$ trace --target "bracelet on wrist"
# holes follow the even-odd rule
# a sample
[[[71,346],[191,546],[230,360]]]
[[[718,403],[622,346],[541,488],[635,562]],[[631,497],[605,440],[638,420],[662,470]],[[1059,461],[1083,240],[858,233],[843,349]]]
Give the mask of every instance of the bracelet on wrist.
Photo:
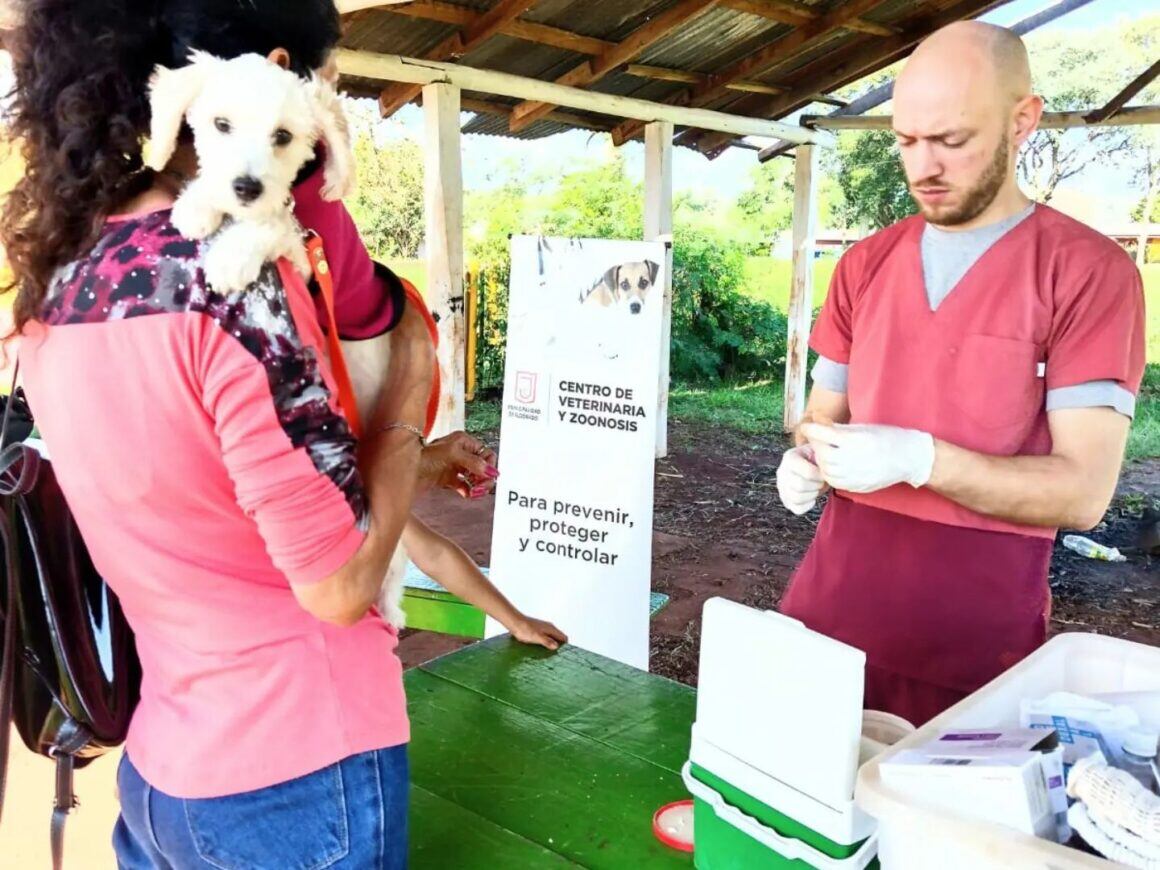
[[[415,435],[419,442],[421,448],[427,447],[427,441],[421,429],[408,423],[399,422],[395,422],[381,426],[381,431],[385,433],[397,430],[402,430]]]

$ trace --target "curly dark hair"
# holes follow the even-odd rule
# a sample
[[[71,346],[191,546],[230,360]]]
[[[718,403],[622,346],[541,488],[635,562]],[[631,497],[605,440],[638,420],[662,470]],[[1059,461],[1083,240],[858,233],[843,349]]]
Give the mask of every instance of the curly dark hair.
[[[149,126],[148,81],[156,65],[183,66],[192,48],[228,58],[251,52],[266,54],[280,47],[289,51],[292,69],[302,75],[322,66],[340,36],[339,16],[333,0],[26,0],[18,5],[19,25],[4,41],[12,56],[15,82],[8,113],[9,136],[19,145],[26,173],[6,199],[0,218],[0,237],[14,278],[1,292],[18,291],[13,308],[17,331],[39,316],[54,273],[92,246],[106,216],[151,183],[151,175],[143,170],[142,145]]]

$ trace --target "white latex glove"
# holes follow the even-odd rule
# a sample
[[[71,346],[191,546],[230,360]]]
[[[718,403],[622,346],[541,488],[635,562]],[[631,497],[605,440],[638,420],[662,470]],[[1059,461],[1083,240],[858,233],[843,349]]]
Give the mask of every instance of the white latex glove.
[[[820,495],[826,486],[820,470],[815,463],[813,449],[807,444],[785,452],[776,474],[778,493],[783,505],[795,515],[803,515],[814,508]]]
[[[933,471],[935,451],[933,435],[920,431],[880,425],[826,425],[810,423],[802,426],[801,431],[813,449],[816,462],[826,483],[836,489],[857,493],[871,493],[902,483],[918,488],[928,484]]]

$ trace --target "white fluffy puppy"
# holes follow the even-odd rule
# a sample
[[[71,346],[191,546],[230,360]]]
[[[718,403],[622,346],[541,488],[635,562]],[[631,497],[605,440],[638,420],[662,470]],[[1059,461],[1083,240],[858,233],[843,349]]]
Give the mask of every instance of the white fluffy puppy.
[[[157,68],[151,84],[152,117],[150,167],[161,171],[172,157],[185,122],[192,130],[199,163],[198,174],[181,193],[174,205],[172,223],[188,239],[209,239],[204,265],[207,282],[223,294],[243,290],[256,279],[266,263],[286,256],[306,278],[311,272],[300,226],[293,215],[291,187],[299,171],[312,157],[319,139],[327,146],[322,197],[335,201],[349,194],[354,182],[354,163],[346,121],[336,89],[319,78],[303,79],[256,54],[226,60],[194,51],[189,65],[177,69]],[[343,349],[362,419],[373,417],[390,363],[390,339],[386,335],[364,341],[343,342]],[[401,544],[393,556],[377,604],[382,616],[398,629],[405,625],[401,602],[407,557]]]
[[[220,292],[237,292],[256,280],[264,264],[286,256],[305,277],[311,273],[300,227],[292,213],[291,187],[300,169],[311,159],[320,138],[327,145],[322,197],[334,201],[349,194],[354,182],[354,165],[346,119],[335,87],[317,77],[304,79],[255,53],[224,60],[202,52],[192,52],[189,65],[175,69],[158,67],[150,84],[152,114],[150,168],[162,170],[174,154],[184,122],[192,129],[200,170],[174,203],[173,225],[187,238],[204,239],[214,236],[204,259],[207,282]]]

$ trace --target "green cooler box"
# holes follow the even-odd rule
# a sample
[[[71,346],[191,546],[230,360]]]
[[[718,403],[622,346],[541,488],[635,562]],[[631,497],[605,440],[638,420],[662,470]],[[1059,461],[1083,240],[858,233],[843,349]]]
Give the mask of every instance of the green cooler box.
[[[776,613],[761,611],[722,599],[710,599],[704,608],[697,706],[689,759],[683,770],[684,781],[694,800],[694,860],[697,870],[763,870],[777,868],[816,868],[820,870],[859,870],[878,866],[876,822],[853,804],[853,786],[862,757],[862,705],[865,658],[862,652],[806,629],[802,624]]]

